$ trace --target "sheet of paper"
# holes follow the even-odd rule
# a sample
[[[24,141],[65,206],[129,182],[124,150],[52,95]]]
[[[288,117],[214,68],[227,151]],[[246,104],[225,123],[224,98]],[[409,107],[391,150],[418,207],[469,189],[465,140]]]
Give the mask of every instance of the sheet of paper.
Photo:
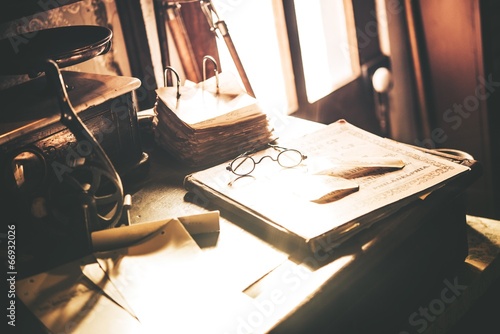
[[[220,95],[235,96],[246,93],[244,89],[241,85],[239,79],[231,72],[223,72],[218,74],[218,76],[213,76],[210,78],[195,85],[200,88],[213,94],[217,94],[217,81],[219,88],[218,92]]]
[[[104,292],[83,274],[81,267],[90,264],[96,264],[94,256],[90,256],[81,260],[72,262],[51,270],[16,282],[16,293],[20,299],[51,333],[115,333],[134,334],[143,332],[143,328],[139,320],[132,316],[129,312],[103,293]]]
[[[219,76],[220,80],[220,89],[217,95],[213,88],[213,79],[207,80],[207,90],[202,83],[195,86],[182,86],[180,90],[181,97],[177,99],[177,90],[173,87],[163,87],[156,90],[158,96],[166,106],[176,114],[178,118],[195,129],[203,129],[208,127],[229,125],[237,121],[239,122],[245,119],[250,119],[262,113],[256,99],[247,94],[235,82],[236,78],[221,73]]]
[[[172,218],[169,218],[157,221],[145,222],[128,226],[123,226],[111,229],[107,229],[91,232],[93,251],[106,251],[130,246],[139,242],[143,239],[153,234],[166,225]],[[219,211],[215,210],[198,214],[178,217],[177,218],[183,225],[190,235],[207,233],[211,233],[219,231],[220,227],[219,223],[220,215]]]
[[[250,300],[243,292],[230,289],[224,284],[224,277],[220,277],[206,261],[203,253],[178,220],[172,220],[158,231],[138,244],[115,251],[95,253],[100,265],[107,273],[110,279],[121,292],[141,322],[145,333],[224,333],[225,328],[234,328],[237,315],[248,308]]]
[[[209,266],[211,271],[216,273],[225,279],[225,286],[233,291],[242,291],[248,286],[266,274],[288,258],[284,253],[269,249],[268,245],[257,238],[241,234],[246,233],[230,223],[226,224],[223,236],[219,237],[219,211],[211,211],[206,213],[177,217],[190,236],[196,234],[198,238],[207,238],[213,241],[214,235],[217,239],[217,246],[205,248],[203,252],[203,266]],[[108,251],[131,246],[142,241],[165,226],[171,219],[149,222],[93,232],[92,237],[93,246],[95,251]],[[92,275],[99,278],[105,272],[99,272],[100,268],[86,267],[88,276]]]
[[[132,246],[105,252],[99,252],[80,260],[69,263],[49,271],[15,282],[18,296],[52,333],[202,333],[223,333],[226,329],[231,333],[237,326],[237,314],[245,314],[252,309],[251,299],[241,291],[230,289],[225,283],[224,277],[217,276],[210,266],[211,261],[205,261],[204,254],[182,225],[179,220],[172,219],[148,236]]]
[[[128,312],[130,315],[138,320],[138,319],[135,313],[121,293],[109,278],[105,270],[101,267],[97,261],[83,264],[80,267],[82,272],[86,277],[88,279],[98,287],[101,289],[101,293],[108,297],[118,305]]]

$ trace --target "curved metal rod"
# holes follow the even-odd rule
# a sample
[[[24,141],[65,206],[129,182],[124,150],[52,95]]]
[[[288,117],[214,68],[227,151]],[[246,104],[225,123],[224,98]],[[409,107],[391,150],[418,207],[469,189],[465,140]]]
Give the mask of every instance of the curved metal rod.
[[[61,116],[61,123],[69,129],[78,141],[82,142],[83,141],[89,142],[94,152],[104,167],[114,179],[117,190],[122,199],[123,199],[123,186],[120,177],[109,158],[106,154],[101,146],[76,113],[69,100],[64,81],[59,68],[56,62],[52,60],[47,60],[45,66],[45,73],[48,81],[56,95],[57,100],[60,108]],[[118,200],[117,217],[116,221],[118,221],[121,215],[123,203],[123,200],[119,201]]]
[[[228,30],[227,25],[224,20],[220,18],[211,1],[207,0],[208,1],[200,1],[201,8],[207,19],[209,25],[212,31],[218,30],[222,36],[239,74],[245,88],[247,92],[250,96],[255,97],[255,94],[251,85],[240,58],[237,52],[234,44]]]
[[[212,56],[207,55],[203,57],[203,64],[202,62],[203,68],[203,84],[205,83],[206,79],[206,64],[207,60],[209,60],[213,63],[215,76],[216,84],[216,94],[219,94],[219,78],[218,73],[219,73],[218,69],[218,65],[216,61]]]
[[[167,78],[168,72],[169,71],[173,72],[176,77],[176,90],[177,88],[176,98],[179,99],[181,95],[180,92],[180,77],[176,70],[172,67],[171,66],[167,66],[164,71],[164,86],[167,87],[168,83],[166,82],[168,82]]]

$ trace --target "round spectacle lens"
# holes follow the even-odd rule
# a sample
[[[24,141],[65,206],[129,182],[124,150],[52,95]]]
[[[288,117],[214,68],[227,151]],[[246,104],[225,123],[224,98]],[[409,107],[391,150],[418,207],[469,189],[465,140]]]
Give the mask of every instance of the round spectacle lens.
[[[295,150],[291,149],[293,150],[286,150],[280,153],[277,158],[278,163],[283,167],[288,168],[296,167],[297,166],[301,163],[303,159],[302,155],[299,151]]]
[[[250,174],[254,169],[255,167],[255,163],[253,159],[251,157],[243,156],[244,157],[239,157],[234,160],[233,161],[230,166],[233,173],[237,175],[242,176]]]

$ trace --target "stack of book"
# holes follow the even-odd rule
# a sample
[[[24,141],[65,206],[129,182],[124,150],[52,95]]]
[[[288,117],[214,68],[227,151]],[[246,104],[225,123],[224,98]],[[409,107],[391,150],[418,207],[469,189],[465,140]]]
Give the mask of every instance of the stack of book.
[[[233,158],[244,152],[261,148],[274,140],[267,116],[262,110],[257,100],[249,95],[243,90],[234,76],[221,74],[217,78],[213,77],[199,84],[185,84],[180,87],[164,87],[157,89],[157,101],[154,108],[156,115],[154,123],[155,139],[158,145],[184,164],[188,166],[196,167],[213,165]]]

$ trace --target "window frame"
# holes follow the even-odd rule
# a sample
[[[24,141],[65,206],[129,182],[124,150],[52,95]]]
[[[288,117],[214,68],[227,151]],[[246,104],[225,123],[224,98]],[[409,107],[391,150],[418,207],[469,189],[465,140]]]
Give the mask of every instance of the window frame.
[[[379,42],[375,0],[344,0],[351,3],[345,8],[352,8],[352,15],[356,29],[356,35],[349,38],[359,41],[355,45],[358,52],[358,60],[361,71],[357,76],[322,99],[312,103],[308,101],[305,78],[300,49],[300,44],[293,0],[283,0],[283,4],[293,67],[298,105],[298,110],[291,115],[323,123],[329,123],[342,118],[346,119],[357,125],[375,133],[380,133],[380,127],[375,115],[375,108],[373,96],[373,89],[371,83],[371,76],[376,69],[381,66],[390,67],[389,58],[382,53]],[[360,99],[359,95],[365,97]]]

